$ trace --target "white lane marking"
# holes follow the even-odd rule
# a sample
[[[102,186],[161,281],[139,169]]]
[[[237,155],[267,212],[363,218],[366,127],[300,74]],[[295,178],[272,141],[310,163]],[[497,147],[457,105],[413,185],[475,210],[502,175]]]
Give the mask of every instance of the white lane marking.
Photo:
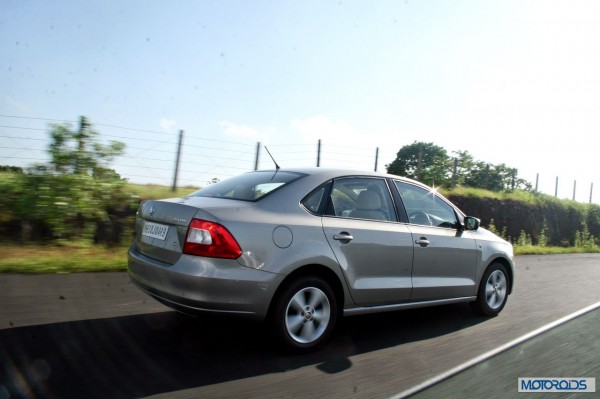
[[[600,307],[600,301],[594,304],[566,316],[539,328],[533,331],[513,340],[499,347],[467,361],[447,371],[429,379],[421,383],[401,392],[391,397],[390,399],[401,399],[406,398],[449,378],[488,359],[501,353],[554,328]]]
[[[135,304],[139,304],[143,302],[140,301],[134,301],[136,302],[122,303],[113,305],[113,307],[119,307],[130,306]]]

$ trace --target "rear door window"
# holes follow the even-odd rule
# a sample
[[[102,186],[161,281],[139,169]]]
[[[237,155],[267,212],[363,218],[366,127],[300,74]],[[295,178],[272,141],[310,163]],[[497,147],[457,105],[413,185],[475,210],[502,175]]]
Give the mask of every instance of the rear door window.
[[[348,177],[334,180],[329,199],[328,205],[326,211],[326,215],[347,218],[386,221],[396,221],[397,219],[389,189],[385,179],[362,177]]]

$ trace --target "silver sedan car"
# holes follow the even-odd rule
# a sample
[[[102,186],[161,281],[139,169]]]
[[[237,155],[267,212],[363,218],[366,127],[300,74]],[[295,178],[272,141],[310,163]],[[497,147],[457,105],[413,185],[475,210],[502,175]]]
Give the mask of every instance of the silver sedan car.
[[[186,197],[142,202],[136,220],[136,238],[129,251],[129,274],[132,281],[142,290],[164,304],[185,314],[213,313],[244,316],[267,321],[283,346],[296,351],[313,349],[330,338],[338,317],[470,301],[475,312],[493,317],[502,310],[512,289],[515,276],[512,245],[479,226],[479,220],[465,214],[431,188],[410,179],[373,172],[318,168],[254,171],[210,185]]]

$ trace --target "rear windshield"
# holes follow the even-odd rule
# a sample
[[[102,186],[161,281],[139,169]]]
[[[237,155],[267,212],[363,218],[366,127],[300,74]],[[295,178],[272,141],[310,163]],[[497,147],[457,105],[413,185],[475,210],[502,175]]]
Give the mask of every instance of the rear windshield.
[[[304,175],[296,172],[269,171],[258,171],[251,172],[227,179],[214,184],[209,185],[191,194],[190,196],[197,197],[216,197],[250,201],[255,201],[296,180]]]

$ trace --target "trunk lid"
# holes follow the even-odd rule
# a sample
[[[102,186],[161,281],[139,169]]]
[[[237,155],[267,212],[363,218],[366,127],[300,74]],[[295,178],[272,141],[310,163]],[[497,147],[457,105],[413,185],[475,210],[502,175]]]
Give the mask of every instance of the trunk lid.
[[[167,200],[162,200],[158,201],[145,201],[141,203],[136,216],[136,247],[137,251],[144,255],[162,262],[173,264],[180,258],[188,227],[190,222],[198,210],[198,208],[173,201]]]
[[[148,200],[141,203],[136,216],[136,248],[138,252],[153,259],[169,264],[174,264],[181,257],[189,226],[194,217],[215,222],[221,222],[221,217],[231,213],[233,207],[238,209],[251,205],[247,202],[228,199],[188,197],[161,200]]]

